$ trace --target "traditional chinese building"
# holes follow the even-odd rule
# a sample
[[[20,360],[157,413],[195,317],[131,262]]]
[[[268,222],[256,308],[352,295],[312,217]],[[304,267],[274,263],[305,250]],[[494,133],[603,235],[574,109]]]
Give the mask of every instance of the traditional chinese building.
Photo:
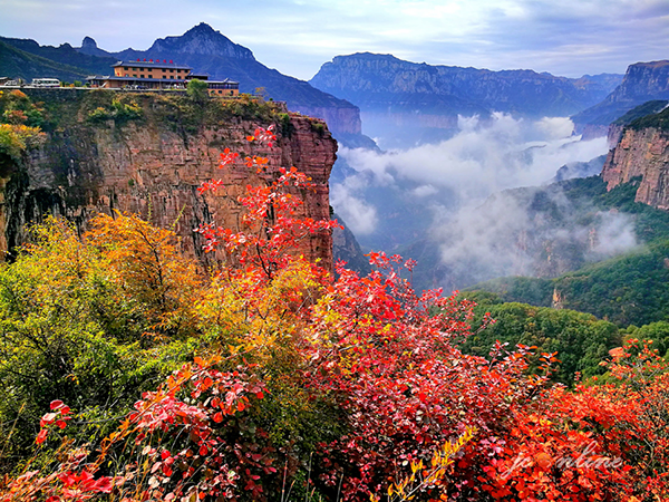
[[[239,92],[239,83],[226,79],[221,81],[209,80],[208,76],[193,74],[191,67],[176,64],[171,60],[138,59],[134,61],[120,61],[113,65],[114,76],[96,76],[88,77],[87,80],[92,87],[107,88],[140,89],[184,89],[189,80],[196,79],[207,81],[210,96],[237,96]]]

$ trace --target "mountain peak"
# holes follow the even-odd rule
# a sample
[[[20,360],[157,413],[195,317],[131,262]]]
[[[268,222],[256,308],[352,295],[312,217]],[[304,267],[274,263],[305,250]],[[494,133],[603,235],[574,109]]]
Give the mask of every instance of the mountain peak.
[[[173,36],[162,39],[157,39],[152,46],[147,52],[154,54],[176,54],[185,53],[205,55],[218,56],[241,59],[254,59],[252,52],[248,49],[240,45],[236,44],[215,29],[203,22],[190,29],[181,36]]]
[[[89,50],[94,49],[98,49],[97,43],[96,42],[93,38],[86,36],[82,41],[81,48]]]
[[[203,21],[186,32],[184,35],[186,35],[192,32],[199,33],[209,33],[213,34],[220,33],[212,28],[210,25],[204,22]]]
[[[76,49],[80,52],[84,54],[101,57],[107,57],[111,55],[98,47],[96,41],[92,38],[86,35],[82,41],[81,47]]]

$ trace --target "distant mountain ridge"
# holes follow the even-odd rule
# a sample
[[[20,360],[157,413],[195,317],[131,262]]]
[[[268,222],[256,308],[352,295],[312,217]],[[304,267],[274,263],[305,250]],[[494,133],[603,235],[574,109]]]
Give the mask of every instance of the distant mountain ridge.
[[[189,56],[195,54],[230,58],[255,60],[251,50],[233,42],[228,38],[205,23],[201,23],[180,36],[172,36],[156,39],[150,48],[145,51],[130,48],[117,52],[110,52],[100,49],[94,39],[88,36],[83,39],[81,48],[76,49],[82,53],[99,56],[103,55],[120,59],[129,59],[142,56],[146,53],[161,54],[167,53],[175,55],[180,54]]]
[[[46,76],[68,81],[81,80],[94,73],[109,72],[111,65],[115,63],[117,59],[109,56],[103,57],[82,53],[68,44],[64,44],[59,47],[41,46],[34,40],[26,39],[17,39],[0,37],[0,76],[19,77],[29,80],[33,78]]]
[[[326,63],[310,81],[315,87],[353,102],[365,110],[384,107],[396,110],[468,114],[495,111],[507,112],[536,117],[566,115],[583,109],[603,99],[619,81],[620,76],[610,75],[572,79],[526,70],[507,70],[499,71],[451,66],[436,66],[405,61],[390,55],[358,53],[352,55],[335,57],[332,62]]]

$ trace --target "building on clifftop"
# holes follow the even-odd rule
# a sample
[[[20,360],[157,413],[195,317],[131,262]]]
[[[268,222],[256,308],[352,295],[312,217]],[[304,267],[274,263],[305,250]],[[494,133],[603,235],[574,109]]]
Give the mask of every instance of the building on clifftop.
[[[207,82],[210,95],[220,97],[239,96],[239,83],[228,79],[220,81],[209,80],[208,75],[197,75],[192,72],[192,67],[175,64],[172,60],[137,59],[136,61],[120,61],[113,65],[114,71],[114,76],[92,76],[87,78],[88,83],[93,87],[116,89],[185,89],[189,80],[196,79],[202,80]]]

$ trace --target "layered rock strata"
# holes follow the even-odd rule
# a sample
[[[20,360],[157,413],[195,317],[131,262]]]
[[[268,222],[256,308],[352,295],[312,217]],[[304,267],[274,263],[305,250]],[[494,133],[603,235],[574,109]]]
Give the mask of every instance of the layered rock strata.
[[[622,183],[626,183],[637,177],[641,177],[635,200],[665,210],[669,210],[669,131],[653,127],[638,129],[628,127],[624,131],[620,140],[617,145],[609,154],[602,171],[602,178],[607,184],[607,189],[610,190]]]

